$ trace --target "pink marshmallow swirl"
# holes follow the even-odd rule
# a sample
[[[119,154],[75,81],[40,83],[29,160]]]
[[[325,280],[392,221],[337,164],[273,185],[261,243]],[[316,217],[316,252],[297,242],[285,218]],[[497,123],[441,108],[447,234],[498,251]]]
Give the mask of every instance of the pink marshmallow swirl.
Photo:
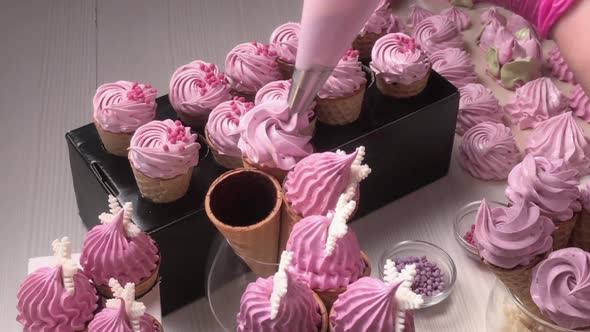
[[[580,176],[587,175],[590,171],[590,141],[584,134],[583,130],[578,126],[572,113],[568,112],[544,121],[533,130],[529,137],[525,151],[535,156],[542,156],[549,159],[562,159],[564,162],[564,166],[578,170]]]
[[[290,170],[298,161],[312,153],[313,148],[310,143],[311,137],[300,135],[301,130],[309,125],[308,116],[301,116],[297,114],[291,115],[287,101],[269,101],[257,105],[242,118],[239,128],[241,134],[238,144],[243,156],[247,157],[252,163],[262,166]]]
[[[386,83],[390,84],[395,83],[401,83],[407,85],[422,79],[430,73],[431,64],[426,54],[415,43],[414,39],[402,33],[392,33],[384,36],[377,40],[372,50],[372,60],[370,64],[371,69],[378,75],[384,79]]]
[[[452,7],[441,11],[440,15],[448,17],[456,26],[461,32],[467,29],[471,26],[471,20],[464,10],[460,9],[456,7]]]
[[[250,102],[245,102],[244,98],[236,98],[233,100],[224,102],[215,107],[209,116],[206,128],[209,139],[214,147],[220,154],[236,157],[241,157],[241,152],[237,145],[240,137],[239,126],[240,122],[244,115],[252,109],[254,104]]]
[[[568,106],[566,98],[550,79],[545,76],[527,83],[516,90],[515,100],[503,108],[511,115],[513,123],[518,125],[521,129],[534,128],[542,122],[566,111]]]
[[[370,33],[378,34],[390,32],[390,29],[399,29],[399,26],[396,27],[397,21],[390,8],[390,4],[388,0],[381,0],[377,7],[368,19],[359,33],[360,36],[364,36],[365,34]]]
[[[459,148],[461,166],[473,176],[479,179],[486,180],[503,180],[507,178],[511,170],[520,160],[520,154],[510,128],[507,127],[500,123],[483,122],[476,125],[467,131]]]
[[[197,141],[197,134],[191,133],[190,127],[185,127],[178,121],[174,121],[167,119],[162,121],[153,121],[139,128],[132,137],[130,144],[129,160],[136,169],[145,175],[152,178],[170,179],[180,175],[186,174],[190,168],[196,166],[198,162],[200,145]]]
[[[334,98],[347,97],[352,95],[359,90],[366,82],[366,77],[359,61],[359,51],[351,49],[348,49],[336,66],[327,80],[317,94],[319,98],[325,99]]]
[[[225,62],[225,68],[228,81],[230,82],[231,88],[240,93],[247,94],[253,94],[266,84],[273,81],[280,80],[282,76],[275,61],[277,57],[277,52],[273,46],[254,42],[240,44],[233,48],[227,55]]]
[[[480,256],[488,262],[500,268],[511,269],[521,265],[525,266],[529,264],[540,255],[544,255],[552,249],[553,242],[552,235],[555,227],[550,219],[542,215],[539,207],[528,201],[521,201],[510,207],[490,208],[484,198],[476,215],[475,238]]]
[[[417,25],[425,19],[434,15],[432,12],[418,5],[410,5],[410,13],[407,18],[406,21],[406,27],[410,30],[414,29]]]
[[[25,331],[77,332],[85,330],[87,324],[93,317],[93,312],[97,309],[98,297],[94,286],[90,283],[89,278],[81,269],[73,275],[74,291],[71,295],[65,290],[62,274],[62,265],[55,267],[46,267],[38,269],[27,276],[20,286],[17,295],[17,319],[24,327]]]
[[[291,86],[291,80],[277,80],[279,81],[274,81],[267,84],[259,90],[256,94],[254,103],[257,105],[262,103],[266,101],[279,100],[287,101]],[[314,101],[311,106],[309,111],[307,113],[309,119],[313,118],[315,114],[313,109],[315,108],[316,102]]]
[[[288,173],[283,186],[285,198],[295,212],[303,217],[307,217],[315,215],[325,215],[331,210],[335,209],[338,199],[345,191],[351,180],[353,163],[357,157],[358,151],[348,154],[343,154],[331,152],[315,153],[301,160],[292,171]]]
[[[308,331],[312,332],[319,331],[322,325],[319,305],[314,298],[311,289],[304,283],[287,272],[287,292],[281,299],[278,313],[275,319],[271,319],[271,302],[270,300],[273,289],[273,276],[266,278],[260,278],[248,285],[240,300],[240,310],[237,316],[237,332],[277,332]]]
[[[571,219],[575,213],[581,210],[580,196],[580,192],[578,188],[577,171],[573,169],[569,169],[565,167],[563,160],[551,160],[541,157],[535,157],[529,154],[524,159],[521,163],[515,166],[508,176],[508,186],[506,190],[506,196],[511,203],[516,205],[523,201],[529,201],[537,205],[541,210],[542,214],[550,218],[555,223],[566,221]]]
[[[464,44],[461,32],[459,30],[452,20],[447,17],[439,15],[435,15],[425,19],[416,26],[413,37],[416,39],[416,43],[422,47],[426,53],[431,54],[437,51],[449,48],[455,48],[464,49]]]
[[[330,321],[333,327],[331,331],[336,332],[354,331],[359,332],[388,331],[397,331],[396,324],[398,306],[395,294],[401,282],[394,282],[388,285],[377,279],[368,277],[364,277],[349,285],[344,293],[340,294],[334,303],[330,317]],[[413,313],[410,311],[406,311],[405,315],[403,332],[415,332]]]
[[[503,114],[501,110],[497,99],[491,90],[480,84],[469,84],[459,89],[460,95],[459,110],[457,120],[456,133],[462,135],[472,127],[485,121],[502,124]]]
[[[169,96],[170,102],[176,112],[189,115],[189,116],[206,115],[216,106],[220,103],[231,99],[228,84],[223,73],[221,73],[215,64],[197,60],[176,69],[171,78],[169,85]]]
[[[108,285],[110,278],[116,278],[122,285],[131,282],[137,284],[144,279],[150,276],[156,268],[159,260],[158,250],[153,240],[145,233],[141,231],[135,236],[131,237],[127,235],[124,223],[124,209],[121,209],[113,218],[112,222],[97,225],[89,231],[83,245],[80,262],[86,273],[91,276],[96,285]]]
[[[480,16],[481,22],[484,25],[489,23],[493,20],[497,20],[501,25],[506,25],[507,21],[505,16],[501,14],[498,10],[498,7],[490,7],[484,11]]]
[[[294,64],[298,46],[299,33],[301,28],[299,23],[288,22],[277,27],[272,33],[270,37],[270,44],[273,45],[277,53],[279,59],[290,64]]]
[[[325,250],[332,218],[317,215],[313,215],[303,219],[295,225],[287,243],[287,250],[294,253],[292,263],[289,268],[293,275],[306,282],[311,289],[323,291],[345,287],[362,277],[366,266],[361,254],[361,250],[356,236],[353,231],[349,229],[344,236],[336,241],[332,255],[326,256]]]
[[[590,98],[585,92],[581,85],[577,84],[574,89],[573,95],[569,99],[569,106],[577,117],[579,117],[590,124]]]
[[[157,94],[157,90],[148,85],[141,84],[124,81],[119,81],[112,83],[107,83],[100,86],[97,90],[93,100],[94,112],[93,117],[104,130],[115,133],[131,133],[144,124],[154,119],[157,106],[155,100]]]
[[[125,309],[124,300],[120,299],[121,304],[118,309],[110,308],[105,308],[97,314],[88,327],[88,332],[134,332],[130,321]],[[147,314],[144,314],[139,320],[140,331],[143,332],[162,332],[158,327],[154,325],[153,318]]]
[[[590,328],[590,253],[578,248],[565,248],[552,253],[543,261],[534,268],[530,290],[532,298],[543,314],[547,316],[561,327],[569,329],[581,329]]]
[[[448,80],[454,85],[459,88],[471,83],[477,83],[478,79],[475,72],[475,68],[468,53],[461,49],[455,48],[449,48],[435,52],[430,56],[430,60],[432,63],[432,69]]]
[[[573,84],[577,83],[573,73],[566,62],[561,53],[558,47],[554,47],[549,53],[549,57],[547,61],[553,75],[561,81]]]

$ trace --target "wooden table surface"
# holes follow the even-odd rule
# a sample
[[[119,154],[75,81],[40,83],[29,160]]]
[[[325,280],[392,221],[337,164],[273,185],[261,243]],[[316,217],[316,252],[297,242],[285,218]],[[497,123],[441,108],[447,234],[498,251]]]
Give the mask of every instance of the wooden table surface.
[[[18,331],[15,306],[18,287],[25,275],[28,257],[49,255],[51,241],[65,234],[71,237],[75,250],[79,250],[86,232],[77,214],[64,135],[68,131],[90,122],[92,110],[91,100],[98,85],[120,79],[150,83],[162,94],[167,93],[169,78],[176,67],[196,59],[202,59],[222,65],[227,52],[238,43],[255,40],[266,41],[273,29],[281,23],[299,18],[302,1],[282,0],[3,0],[0,12],[0,151],[3,163],[0,174],[0,210],[3,215],[0,225],[1,260],[0,279],[0,331]],[[464,254],[453,238],[452,221],[457,210],[466,203],[485,197],[502,201],[505,183],[483,182],[470,177],[458,166],[455,149],[451,170],[446,177],[379,210],[353,224],[363,248],[375,265],[384,248],[402,240],[417,239],[431,242],[447,250],[454,259],[458,269],[458,277],[454,293],[445,303],[417,313],[417,329],[421,331],[485,331],[485,313],[488,295],[494,277]],[[167,332],[194,331],[215,331],[219,329],[209,310],[207,299],[203,298],[165,317],[164,325]],[[419,1],[422,5],[446,6],[444,0]],[[477,31],[474,27],[464,38],[473,39]],[[494,84],[482,75],[483,67],[478,63],[479,74],[487,83]]]

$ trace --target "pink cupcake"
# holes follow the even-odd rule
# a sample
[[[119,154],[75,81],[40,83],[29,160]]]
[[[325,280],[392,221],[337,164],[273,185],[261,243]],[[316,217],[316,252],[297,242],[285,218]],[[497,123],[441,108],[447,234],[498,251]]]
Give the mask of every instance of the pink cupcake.
[[[219,104],[230,99],[229,87],[224,74],[220,72],[217,65],[198,60],[177,68],[170,81],[169,88],[169,98],[172,106],[182,121],[189,126],[202,128],[207,121],[210,112]]]
[[[277,53],[276,62],[284,80],[291,79],[294,70],[296,54],[297,52],[300,27],[299,23],[288,22],[277,27],[270,36],[270,44],[273,45]]]
[[[359,51],[359,57],[361,60],[370,59],[372,47],[378,39],[387,33],[401,32],[401,23],[393,14],[391,10],[389,0],[381,0],[378,5],[354,40],[352,46],[354,49]]]
[[[432,63],[432,69],[445,78],[458,88],[461,88],[470,83],[477,83],[478,79],[475,71],[475,67],[471,60],[471,58],[468,53],[461,49],[455,48],[449,48],[443,50],[437,51],[430,55],[430,60]]]
[[[157,106],[155,100],[157,93],[156,89],[152,88],[149,84],[145,85],[126,81],[118,81],[113,83],[107,83],[100,86],[97,90],[93,100],[94,113],[93,114],[93,121],[103,144],[107,152],[119,156],[126,156],[130,141],[133,134],[140,126],[151,121],[155,118]]]
[[[280,80],[282,76],[276,61],[278,55],[273,45],[262,44],[254,42],[240,44],[233,48],[227,55],[225,61],[225,71],[231,88],[231,92],[234,96],[243,97],[248,101],[254,101],[254,97],[257,91],[266,84],[273,81]]]
[[[431,69],[431,63],[427,56],[415,42],[413,38],[401,33],[392,33],[384,36],[378,40],[373,49],[372,54],[372,60],[370,64],[371,69],[375,72],[377,87],[384,95],[400,98],[412,97],[423,91],[427,84]]]
[[[464,49],[464,44],[461,32],[459,30],[453,21],[446,16],[438,15],[434,15],[423,20],[415,28],[413,36],[415,39],[417,44],[421,46],[424,51],[429,54],[449,48],[455,48]]]

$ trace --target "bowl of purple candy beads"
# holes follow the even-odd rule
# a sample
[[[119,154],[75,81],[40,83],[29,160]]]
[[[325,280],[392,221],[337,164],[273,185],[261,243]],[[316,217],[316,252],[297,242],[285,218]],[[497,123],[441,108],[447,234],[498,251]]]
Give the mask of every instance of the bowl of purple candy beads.
[[[481,203],[481,201],[475,201],[470,203],[469,203],[459,209],[455,217],[453,227],[455,238],[459,244],[466,252],[468,256],[478,261],[480,261],[478,250],[476,246],[474,235],[476,216]],[[503,207],[507,205],[496,201],[488,201],[490,208]]]
[[[383,277],[384,272],[383,268],[387,259],[391,259],[395,263],[398,270],[402,270],[405,265],[415,264],[417,273],[413,283],[412,288],[415,293],[423,295],[424,302],[420,308],[429,307],[439,303],[446,299],[451,293],[454,287],[457,272],[456,267],[452,259],[444,250],[437,246],[427,242],[421,241],[404,241],[398,243],[391,248],[385,251],[381,257],[379,267],[380,276]]]

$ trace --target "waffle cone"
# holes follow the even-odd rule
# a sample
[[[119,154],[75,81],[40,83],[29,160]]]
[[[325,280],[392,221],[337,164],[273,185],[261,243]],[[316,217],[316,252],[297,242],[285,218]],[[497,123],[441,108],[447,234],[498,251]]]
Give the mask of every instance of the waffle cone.
[[[242,158],[243,163],[243,167],[247,169],[257,169],[266,173],[272,176],[280,182],[282,182],[286,176],[288,172],[287,170],[282,170],[282,169],[263,166],[253,163],[246,157]]]
[[[147,176],[135,168],[131,162],[130,164],[139,189],[142,196],[156,203],[168,203],[177,200],[185,195],[188,189],[192,175],[193,167],[188,169],[187,173],[180,175],[170,179],[166,179],[152,178]]]
[[[291,79],[294,71],[294,64],[286,62],[278,58],[277,57],[276,63],[277,61],[279,71],[280,71],[283,80],[287,80]]]
[[[106,151],[114,155],[122,157],[126,157],[128,153],[128,150],[132,136],[132,133],[115,133],[104,130],[100,124],[94,119],[94,123],[100,138]]]
[[[580,215],[579,219],[574,228],[570,240],[570,244],[571,246],[580,248],[590,253],[590,213],[585,210],[583,210]]]
[[[232,96],[237,97],[242,97],[244,98],[246,102],[254,102],[255,98],[255,94],[243,93],[237,91],[233,89],[230,92]]]
[[[225,155],[220,153],[215,146],[209,138],[208,132],[205,128],[205,136],[207,144],[211,151],[216,162],[223,167],[229,169],[234,169],[243,167],[243,164],[241,156],[236,157],[234,156]]]
[[[378,34],[374,33],[367,33],[362,36],[358,35],[354,40],[352,44],[353,48],[359,51],[359,59],[370,59],[371,55],[372,49],[376,41],[384,35],[383,33]]]
[[[329,330],[329,319],[328,315],[329,311],[326,308],[320,297],[314,292],[313,294],[314,298],[318,304],[321,317],[321,326],[319,330],[321,332],[328,332]]]
[[[567,247],[575,227],[579,218],[579,214],[575,214],[571,219],[564,222],[554,223],[557,228],[552,234],[553,240],[553,249],[554,251],[565,248]]]
[[[305,136],[313,136],[316,127],[317,117],[313,117],[310,121],[308,126],[304,128],[301,130],[301,134]]]
[[[208,190],[205,200],[205,207],[208,218],[222,234],[236,253],[240,256],[256,275],[265,277],[274,273],[277,269],[280,223],[280,211],[282,200],[282,192],[278,181],[270,175],[259,170],[239,168],[225,173],[215,180]],[[240,210],[240,206],[225,206],[239,199],[240,193],[230,192],[231,186],[239,186],[254,191],[253,186],[272,186],[274,202],[260,202],[261,206],[267,203],[272,205],[272,210],[261,220],[246,226],[234,226],[221,220],[222,216],[216,215],[214,211],[220,211],[226,209]],[[260,200],[267,199],[263,196]]]
[[[178,116],[180,119],[182,123],[189,126],[194,129],[200,129],[204,128],[208,120],[209,113],[190,114],[182,112],[177,112]]]
[[[530,294],[530,289],[532,277],[532,270],[537,264],[543,260],[544,256],[537,256],[532,262],[525,266],[518,266],[512,269],[507,269],[496,266],[483,259],[485,264],[496,276],[520,301],[524,307],[532,313],[536,314],[540,314],[538,307],[534,303]]]
[[[150,276],[141,280],[137,283],[135,283],[135,298],[138,299],[146,294],[156,285],[159,278],[159,274],[161,259],[159,259],[157,265],[155,269]],[[97,291],[103,298],[108,299],[113,298],[113,294],[109,285],[96,285]]]
[[[322,291],[320,290],[314,289],[314,292],[320,297],[324,304],[327,310],[330,311],[334,303],[337,299],[339,295],[346,291],[347,287],[341,287],[337,289],[330,289]],[[361,256],[366,266],[361,277],[367,277],[371,275],[371,266],[370,261],[364,252],[361,251]]]
[[[403,84],[399,83],[386,83],[380,75],[376,75],[376,83],[378,88],[381,93],[387,96],[397,98],[406,98],[415,96],[421,93],[427,85],[430,74],[430,72],[422,79],[414,82],[408,85]]]
[[[300,221],[303,217],[294,211],[291,204],[286,200],[285,196],[283,196],[283,202],[281,210],[281,216],[280,239],[280,251],[282,252],[286,247],[287,242],[293,228],[296,223]]]
[[[317,98],[316,114],[319,121],[330,125],[343,125],[351,123],[357,120],[361,112],[363,99],[365,91],[365,83],[359,89],[349,96],[338,98]]]

